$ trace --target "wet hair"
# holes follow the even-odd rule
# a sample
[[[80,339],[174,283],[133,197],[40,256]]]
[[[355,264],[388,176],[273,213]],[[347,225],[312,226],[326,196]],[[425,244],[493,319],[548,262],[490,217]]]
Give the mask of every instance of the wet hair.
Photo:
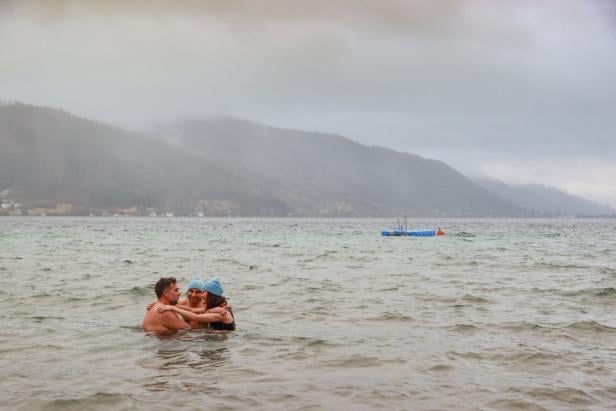
[[[165,290],[171,285],[176,283],[176,279],[173,277],[161,277],[158,281],[155,286],[155,291],[157,298],[161,298]]]
[[[207,294],[206,301],[206,305],[207,309],[213,308],[221,306],[225,306],[227,303],[226,298],[221,296],[218,296],[212,293],[208,292]]]

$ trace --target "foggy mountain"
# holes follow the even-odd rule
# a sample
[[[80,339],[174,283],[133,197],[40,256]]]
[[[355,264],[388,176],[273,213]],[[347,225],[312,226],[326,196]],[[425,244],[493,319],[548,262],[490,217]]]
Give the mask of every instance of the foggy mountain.
[[[481,187],[442,162],[378,147],[362,145],[340,136],[270,127],[248,121],[224,117],[180,122],[148,134],[133,132],[77,117],[58,109],[17,104],[0,106],[0,191],[9,189],[12,197],[24,204],[25,208],[52,207],[58,203],[71,203],[74,207],[72,213],[133,208],[143,215],[148,209],[185,215],[201,212],[206,215],[283,216],[523,216],[529,214],[521,206]]]
[[[188,151],[198,153],[210,164],[264,183],[297,214],[302,215],[417,216],[508,216],[521,214],[522,210],[508,202],[482,189],[442,162],[378,147],[367,147],[340,136],[270,127],[248,121],[225,117],[185,121],[159,131],[158,136]]]
[[[601,205],[583,198],[565,193],[555,188],[539,185],[510,185],[493,179],[477,178],[473,178],[473,181],[484,188],[528,210],[530,215],[537,216],[570,216],[593,215],[614,215],[616,211],[610,207]]]
[[[236,175],[232,175],[209,164],[200,157],[161,142],[145,138],[141,135],[73,116],[61,110],[23,105],[0,106],[0,190],[10,189],[12,196],[27,206],[50,207],[57,203],[71,203],[77,207],[76,213],[85,213],[89,209],[112,209],[134,207],[153,207],[160,210],[188,214],[194,209],[196,200],[225,199],[239,206],[233,211],[239,214],[279,215],[288,213],[287,206],[256,184]]]

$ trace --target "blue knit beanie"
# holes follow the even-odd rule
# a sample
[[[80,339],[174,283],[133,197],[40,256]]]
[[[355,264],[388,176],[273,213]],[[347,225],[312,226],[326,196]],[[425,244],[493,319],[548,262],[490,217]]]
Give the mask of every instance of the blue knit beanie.
[[[211,278],[211,279],[204,283],[203,288],[206,291],[213,294],[218,296],[222,296],[224,292],[223,287],[218,276],[216,276]]]
[[[198,289],[202,291],[204,287],[204,283],[200,278],[196,277],[191,279],[187,286],[187,291],[191,289]]]

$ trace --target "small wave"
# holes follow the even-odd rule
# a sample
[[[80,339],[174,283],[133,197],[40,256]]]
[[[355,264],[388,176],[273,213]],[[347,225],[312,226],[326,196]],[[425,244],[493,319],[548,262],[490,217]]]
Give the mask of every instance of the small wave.
[[[341,345],[339,344],[333,343],[329,341],[323,339],[306,337],[295,337],[291,339],[291,343],[299,345],[303,347],[315,348],[338,347]]]
[[[416,320],[413,317],[399,313],[392,312],[388,312],[374,317],[367,318],[368,321],[379,321],[379,322],[383,321],[406,322],[411,322]]]
[[[153,292],[152,286],[138,287],[136,286],[124,291],[124,293],[129,294],[131,294],[141,296],[151,295]]]
[[[43,291],[32,295],[33,298],[39,298],[50,297],[55,296],[55,294],[51,294]]]
[[[552,332],[562,330],[587,331],[607,333],[616,332],[616,327],[608,326],[595,321],[579,321],[563,325],[561,324],[556,324],[548,326],[528,322],[512,323],[501,325],[500,328],[516,332],[527,331],[543,331]]]
[[[549,410],[535,403],[524,400],[519,399],[502,399],[493,401],[488,403],[487,405],[489,409],[508,410],[524,410],[545,411]]]
[[[498,354],[492,356],[494,360],[498,360],[503,361],[509,363],[520,364],[524,365],[550,362],[555,364],[563,361],[563,356],[560,352],[559,354],[542,351],[537,352],[517,352],[510,354]]]
[[[220,258],[215,260],[215,262],[220,263],[222,263],[232,265],[236,265],[248,268],[249,270],[253,270],[259,266],[253,263],[244,263],[235,259],[231,258]]]
[[[616,296],[616,288],[612,287],[607,287],[609,288],[603,288],[596,290],[596,295],[602,297],[612,296]]]
[[[120,329],[124,329],[136,332],[143,332],[143,329],[141,325],[140,324],[138,325],[123,325],[119,326]]]
[[[565,291],[555,290],[558,294],[565,296],[571,297],[580,296],[601,297],[605,298],[606,297],[616,297],[616,288],[612,287],[607,287],[605,288],[592,288],[586,289]]]
[[[524,322],[504,324],[501,327],[501,328],[515,332],[527,331],[548,330],[552,330],[556,327],[547,327],[537,324],[529,322],[524,321]]]
[[[240,289],[244,291],[248,291],[262,289],[265,287],[261,285],[249,284],[242,284],[240,287]]]
[[[438,364],[436,365],[431,367],[426,370],[429,372],[444,372],[449,371],[454,369],[454,367],[450,365],[444,364]]]
[[[474,266],[478,266],[479,264],[480,263],[475,260],[472,260],[468,262],[467,265]]]
[[[379,289],[378,292],[383,292],[394,291],[398,291],[399,289],[399,287],[389,287],[387,288]]]
[[[456,325],[448,328],[448,330],[454,332],[464,334],[471,334],[479,330],[479,328],[471,324],[458,324]]]
[[[298,253],[282,253],[281,255],[282,257],[295,258],[302,257],[306,254],[297,252]]]
[[[563,234],[559,233],[546,233],[542,234],[543,237],[552,238],[559,237]]]
[[[438,303],[451,303],[451,304],[455,303],[459,300],[458,299],[454,297],[436,295],[434,294],[418,294],[420,295],[416,295],[416,299],[431,303],[437,302]]]
[[[461,232],[456,233],[452,236],[456,237],[467,238],[471,238],[476,237],[476,235],[472,233],[468,232],[465,232],[463,231]]]
[[[70,296],[65,298],[65,300],[69,302],[87,301],[91,301],[92,299],[89,297],[80,297]],[[97,305],[95,304],[105,305],[108,303],[103,301],[97,302],[96,301],[92,304]]]
[[[597,401],[592,395],[581,389],[566,387],[562,388],[540,387],[524,389],[516,388],[510,390],[519,394],[522,393],[531,397],[539,399],[548,399],[563,404],[575,405],[576,407],[592,405],[597,403]]]
[[[32,317],[28,317],[28,319],[32,320],[38,323],[41,323],[46,320],[63,320],[67,319],[65,317],[49,316],[30,316]]]
[[[401,364],[406,362],[406,360],[401,358],[389,359],[384,359],[380,357],[375,357],[356,354],[349,357],[320,362],[320,366],[335,368],[360,367],[380,367],[387,363]]]
[[[583,265],[575,264],[551,263],[553,262],[539,262],[534,265],[533,268],[538,268],[552,270],[587,270],[592,269],[592,267]]]
[[[450,351],[445,355],[450,359],[462,359],[466,360],[470,359],[477,360],[483,360],[485,356],[478,352],[466,352]]]
[[[579,321],[567,325],[563,328],[579,331],[606,333],[612,333],[616,332],[616,327],[607,326],[596,321]]]
[[[79,409],[91,409],[100,407],[110,409],[108,408],[119,409],[130,409],[136,407],[136,402],[132,395],[109,393],[97,393],[83,398],[65,399],[57,399],[49,401],[44,401],[38,400],[41,407],[40,409],[50,410]]]
[[[486,298],[481,297],[472,295],[471,294],[467,294],[460,298],[464,301],[478,303],[492,303],[492,301]]]
[[[299,260],[302,262],[311,262],[319,260],[328,258],[330,255],[335,254],[338,252],[334,250],[326,250],[325,252],[316,256],[312,258],[310,258],[303,260]]]
[[[278,243],[271,244],[267,244],[262,242],[250,242],[249,244],[250,246],[261,247],[268,248],[266,247],[276,248],[280,248],[282,244]]]
[[[616,269],[607,267],[605,267],[600,269],[600,273],[603,274],[609,275],[616,276]]]

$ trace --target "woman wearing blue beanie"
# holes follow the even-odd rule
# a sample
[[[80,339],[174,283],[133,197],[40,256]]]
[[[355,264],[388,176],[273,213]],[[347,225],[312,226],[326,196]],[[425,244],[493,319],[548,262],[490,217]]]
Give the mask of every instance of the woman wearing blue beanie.
[[[177,306],[173,306],[167,305],[158,307],[158,311],[162,312],[171,310],[183,316],[184,318],[202,323],[208,323],[210,328],[217,330],[235,330],[235,324],[233,312],[225,297],[223,297],[224,290],[219,278],[215,276],[203,284],[203,290],[204,298],[206,303],[205,312],[200,314],[188,311]]]
[[[222,285],[218,276],[214,276],[203,284],[203,290],[209,292],[207,293],[222,297],[224,292]]]
[[[204,283],[204,296],[206,303],[206,307],[210,308],[219,307],[223,307],[228,310],[228,314],[223,322],[210,323],[211,328],[219,330],[235,330],[235,325],[234,316],[232,310],[225,297],[223,297],[224,290],[222,285],[218,276],[211,277],[211,279]]]

